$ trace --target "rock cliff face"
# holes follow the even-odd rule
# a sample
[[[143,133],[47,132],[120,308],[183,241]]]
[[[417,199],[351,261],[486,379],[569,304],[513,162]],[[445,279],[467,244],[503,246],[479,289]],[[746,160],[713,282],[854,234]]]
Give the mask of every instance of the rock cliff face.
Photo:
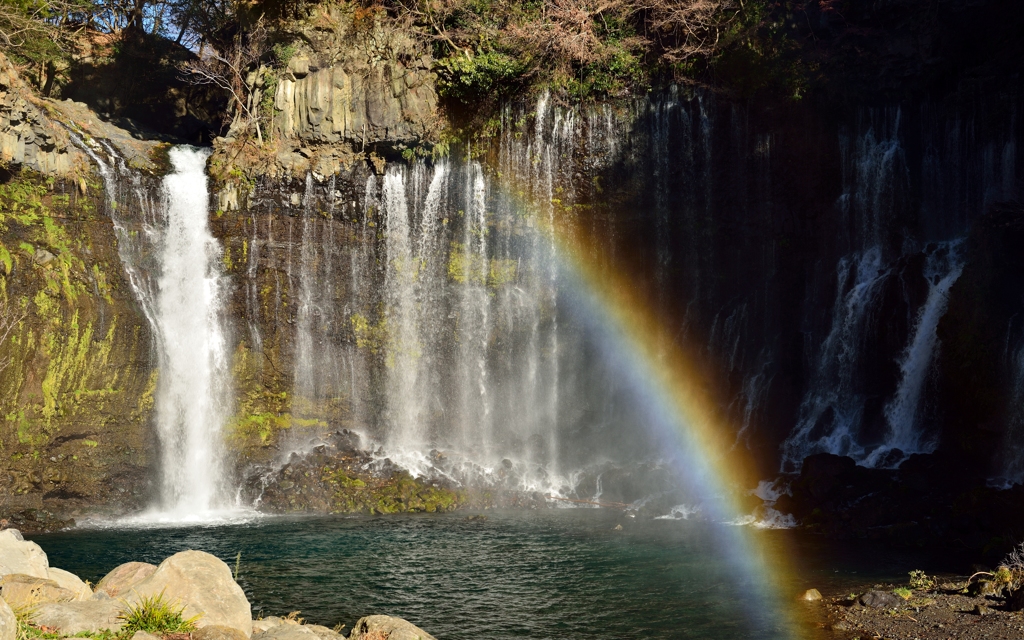
[[[334,4],[281,27],[275,35],[274,64],[254,71],[248,78],[253,103],[271,122],[264,147],[240,153],[237,127],[215,143],[214,176],[227,177],[236,169],[251,180],[303,178],[310,170],[323,177],[350,171],[353,164],[371,160],[379,171],[385,159],[426,155],[443,127],[431,58],[425,45],[403,31],[388,27],[376,14]],[[220,209],[227,210],[246,205],[247,191],[238,180],[227,179],[222,186]]]
[[[429,135],[436,116],[437,98],[429,71],[429,58],[416,61],[407,67],[396,59],[374,65],[337,65],[315,71],[309,70],[309,61],[304,58],[293,58],[289,65],[289,73],[279,81],[275,98],[275,126],[283,137],[316,143],[333,143],[344,142],[361,145],[383,142],[415,145]]]
[[[0,345],[0,446],[4,457],[0,470],[0,516],[9,516],[28,529],[60,526],[54,511],[67,518],[88,507],[107,504],[115,510],[140,504],[146,492],[151,446],[146,429],[155,379],[151,365],[148,329],[134,301],[118,252],[118,238],[107,214],[108,194],[85,153],[72,145],[68,132],[44,113],[48,111],[70,123],[74,121],[56,107],[74,113],[75,105],[40,102],[36,107],[4,58],[0,56],[5,104],[15,105],[19,117],[3,120],[4,159],[11,170],[0,176],[0,320],[13,328]],[[115,135],[103,124],[87,118],[79,126],[98,135]],[[153,166],[147,155],[136,149],[138,166]],[[126,149],[130,139],[123,131],[119,135]]]
[[[384,25],[374,12],[364,15],[357,10],[333,5],[283,31],[281,37],[294,39],[294,51],[279,78],[274,98],[276,130],[286,139],[297,139],[314,144],[345,142],[362,150],[368,145],[386,144],[415,146],[425,141],[436,131],[438,98],[434,86],[435,76],[431,73],[432,57],[409,34]]]
[[[9,60],[0,52],[0,162],[28,167],[33,170],[49,174],[66,175],[83,159],[83,155],[69,148],[67,134],[48,120],[31,100],[31,92],[22,84]]]

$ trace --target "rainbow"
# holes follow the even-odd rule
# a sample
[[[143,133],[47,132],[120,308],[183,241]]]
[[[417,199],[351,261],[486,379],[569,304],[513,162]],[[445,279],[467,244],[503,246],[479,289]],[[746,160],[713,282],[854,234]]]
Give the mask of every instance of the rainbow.
[[[680,453],[682,476],[701,498],[701,511],[711,522],[731,523],[748,512],[744,507],[751,486],[759,480],[756,465],[740,447],[733,447],[736,430],[727,424],[699,366],[668,329],[627,270],[612,262],[599,237],[574,221],[575,216],[554,214],[550,220],[535,218],[537,229],[549,239],[551,256],[559,268],[560,285],[579,316],[600,339],[602,354],[645,409],[650,426],[666,445]],[[785,560],[791,556],[780,539],[767,540],[767,533],[747,526],[721,526],[720,554],[742,578],[749,621],[758,638],[806,638],[808,626],[791,587],[795,573]]]

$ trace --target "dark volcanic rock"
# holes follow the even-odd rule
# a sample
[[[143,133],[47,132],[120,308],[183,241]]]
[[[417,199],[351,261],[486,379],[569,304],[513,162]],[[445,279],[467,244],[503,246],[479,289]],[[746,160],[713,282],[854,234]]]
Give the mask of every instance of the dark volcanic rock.
[[[894,608],[902,604],[903,600],[894,594],[882,591],[874,590],[865,593],[858,598],[858,602],[864,606],[874,608]]]

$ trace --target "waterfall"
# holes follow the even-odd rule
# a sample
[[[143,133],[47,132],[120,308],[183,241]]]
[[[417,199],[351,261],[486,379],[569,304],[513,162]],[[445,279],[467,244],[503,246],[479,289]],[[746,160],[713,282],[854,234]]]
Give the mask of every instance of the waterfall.
[[[85,140],[72,130],[70,139],[94,161],[104,182],[107,213],[111,219],[118,242],[118,252],[132,292],[153,332],[158,371],[155,410],[161,457],[159,501],[153,512],[134,518],[133,522],[196,520],[208,518],[230,506],[224,477],[222,427],[229,413],[229,361],[222,311],[224,287],[220,267],[221,248],[208,229],[208,193],[205,169],[209,151],[185,147],[174,147],[169,154],[173,169],[157,190],[127,164],[114,146],[105,141]],[[149,194],[160,193],[162,197],[155,202]]]
[[[403,449],[421,446],[424,442],[416,442],[425,436],[422,419],[422,403],[424,399],[419,392],[418,385],[423,349],[420,333],[421,324],[417,315],[416,283],[422,264],[414,254],[404,172],[391,168],[384,177],[383,196],[383,209],[386,222],[386,239],[387,269],[385,286],[388,303],[387,324],[390,334],[388,361],[389,400],[391,431],[389,442]]]
[[[865,466],[894,467],[911,454],[933,451],[937,442],[926,438],[920,416],[924,391],[938,344],[936,328],[946,309],[949,291],[962,272],[961,239],[921,246],[921,240],[908,229],[906,193],[909,178],[900,133],[901,111],[897,109],[880,114],[854,141],[846,134],[839,140],[843,155],[844,191],[836,204],[846,233],[839,241],[852,251],[841,258],[836,268],[836,292],[831,315],[831,325],[814,358],[811,381],[799,408],[796,425],[782,446],[782,470],[795,471],[806,456],[823,452],[849,456]],[[897,335],[904,340],[894,387],[883,389],[889,398],[878,407],[879,381],[871,363],[890,356],[878,353]],[[898,307],[906,309],[906,330],[881,320],[893,312],[893,291],[898,291]],[[913,291],[926,288],[926,298],[918,303]],[[891,239],[897,229],[903,241],[898,245]],[[913,265],[924,258],[920,273]]]
[[[922,401],[922,395],[935,353],[937,338],[936,329],[947,305],[950,289],[962,273],[964,264],[960,252],[960,242],[955,242],[937,249],[927,256],[924,275],[929,284],[928,296],[917,317],[916,324],[900,365],[901,379],[895,395],[885,408],[885,415],[889,428],[884,441],[864,462],[869,466],[878,466],[888,453],[898,450],[901,455],[890,456],[888,467],[902,460],[903,456],[915,453],[929,453],[935,449],[935,441],[924,441],[918,418],[918,414]]]
[[[229,412],[227,397],[229,378],[228,350],[222,316],[223,283],[219,261],[221,249],[208,228],[208,194],[205,170],[208,151],[178,147],[169,152],[174,171],[163,180],[166,222],[160,250],[161,273],[158,281],[156,325],[160,339],[160,372],[156,402],[157,422],[162,454],[161,507],[165,513],[178,518],[201,518],[226,506],[223,461],[222,427]]]
[[[812,385],[800,406],[796,427],[783,445],[783,469],[790,465],[796,466],[808,455],[823,452],[847,455],[860,460],[865,452],[858,438],[865,400],[857,391],[856,376],[858,360],[861,356],[866,333],[873,328],[869,321],[869,315],[890,272],[883,268],[880,248],[873,247],[864,253],[844,258],[838,264],[836,297],[833,305],[831,329],[819,349]]]

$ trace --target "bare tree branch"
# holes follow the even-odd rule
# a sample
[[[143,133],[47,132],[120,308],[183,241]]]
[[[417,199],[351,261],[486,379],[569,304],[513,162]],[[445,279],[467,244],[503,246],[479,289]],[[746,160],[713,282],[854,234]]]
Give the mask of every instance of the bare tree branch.
[[[7,341],[14,329],[18,327],[25,317],[25,312],[19,312],[11,306],[7,300],[0,304],[0,347],[2,347]],[[4,371],[11,363],[11,356],[0,358],[0,372]]]
[[[218,87],[228,93],[235,111],[235,119],[243,118],[246,128],[250,123],[255,125],[259,144],[263,145],[263,137],[259,122],[258,77],[250,80],[249,76],[254,67],[258,71],[260,59],[267,51],[267,29],[262,16],[247,33],[239,32],[229,50],[222,53],[212,49],[199,59],[181,65],[179,69],[185,81],[195,85],[210,85]]]

